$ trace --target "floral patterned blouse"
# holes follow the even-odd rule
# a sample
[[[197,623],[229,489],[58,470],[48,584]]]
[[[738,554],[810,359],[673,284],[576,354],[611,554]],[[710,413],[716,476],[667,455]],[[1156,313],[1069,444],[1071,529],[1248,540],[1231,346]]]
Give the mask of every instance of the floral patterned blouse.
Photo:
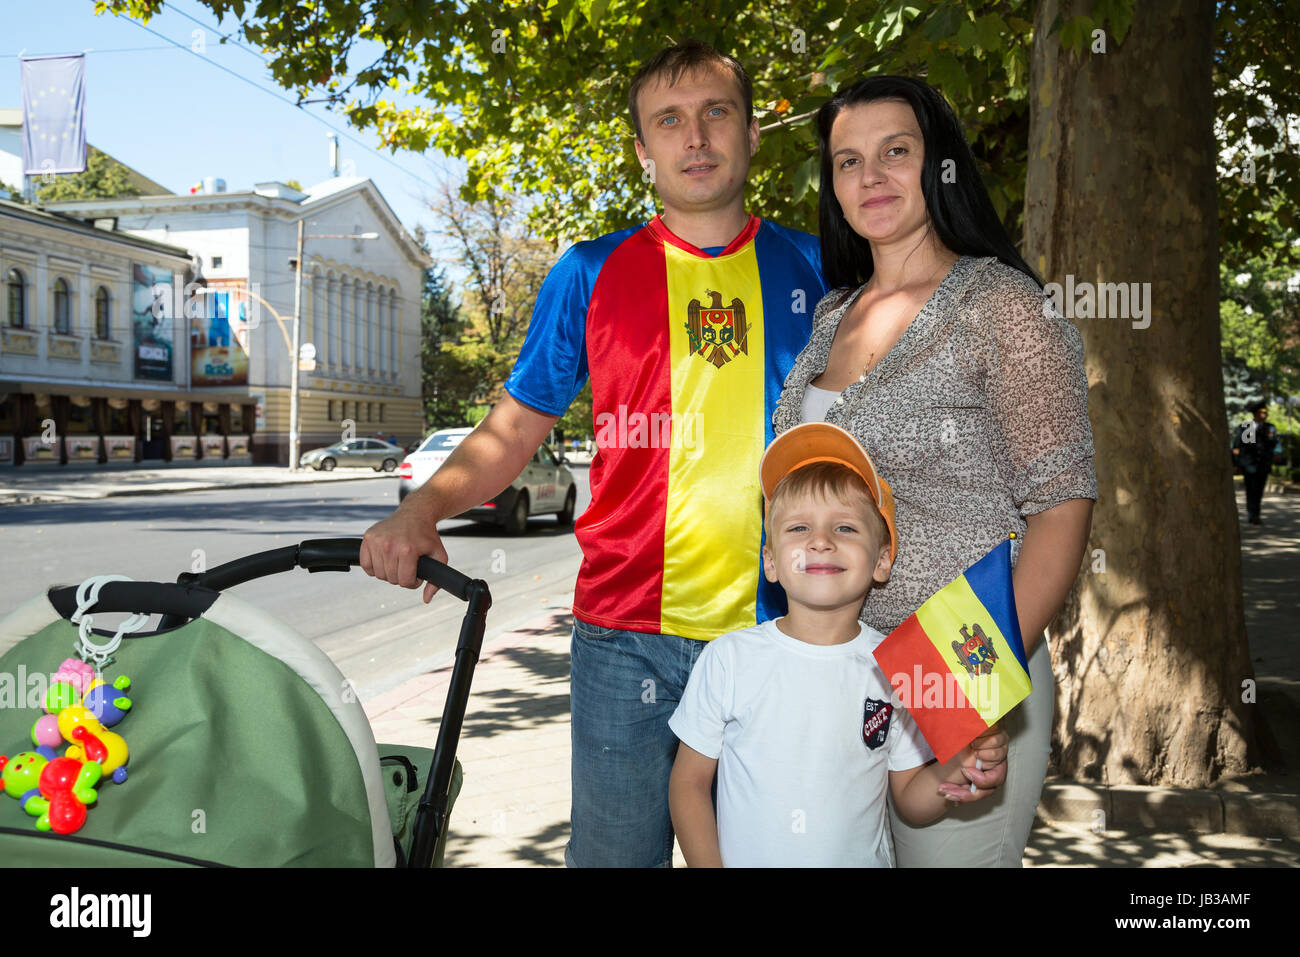
[[[895,496],[899,551],[889,582],[871,590],[859,618],[886,635],[932,596],[1012,532],[1025,533],[1025,517],[1074,498],[1097,498],[1081,336],[1029,277],[994,258],[960,257],[888,354],[833,401],[824,420],[846,429],[861,441]],[[806,385],[824,371],[837,326],[862,288],[828,292],[815,309],[812,336],[788,375],[772,422],[777,435],[799,424]],[[1013,563],[1019,554],[1018,541],[1013,544]]]

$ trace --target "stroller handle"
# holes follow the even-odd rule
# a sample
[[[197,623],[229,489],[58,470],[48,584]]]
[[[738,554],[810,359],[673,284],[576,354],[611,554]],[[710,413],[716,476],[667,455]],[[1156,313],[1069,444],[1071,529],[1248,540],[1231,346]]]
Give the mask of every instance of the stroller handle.
[[[299,544],[262,552],[222,564],[202,573],[184,573],[177,580],[183,584],[199,585],[219,591],[254,579],[302,567],[311,573],[327,571],[346,571],[360,564],[361,538],[307,539]],[[417,575],[422,581],[430,582],[463,601],[469,601],[472,580],[455,569],[428,556],[421,556],[417,563]]]
[[[310,572],[334,570],[346,570],[360,564],[359,552],[363,539],[355,538],[304,540],[298,547],[298,565],[305,568]],[[420,556],[417,563],[416,576],[423,581],[430,582],[463,601],[468,601],[471,579],[455,569],[430,557]]]

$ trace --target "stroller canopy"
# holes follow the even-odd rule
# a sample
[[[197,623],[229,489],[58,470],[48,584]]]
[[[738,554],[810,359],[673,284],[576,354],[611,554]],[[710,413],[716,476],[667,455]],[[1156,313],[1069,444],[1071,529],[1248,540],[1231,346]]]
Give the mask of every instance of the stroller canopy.
[[[0,854],[8,865],[218,864],[244,866],[393,866],[395,853],[377,747],[363,708],[336,665],[313,643],[276,618],[229,593],[217,595],[201,616],[171,631],[125,638],[103,676],[110,682],[120,674],[130,677],[133,706],[115,728],[131,749],[125,783],[101,782],[83,828],[66,837],[36,830],[35,821],[13,798],[0,795]],[[33,751],[32,724],[43,714],[43,696],[62,660],[74,656],[78,628],[62,616],[45,593],[23,604],[0,623],[0,678],[11,685],[0,689],[0,754]]]

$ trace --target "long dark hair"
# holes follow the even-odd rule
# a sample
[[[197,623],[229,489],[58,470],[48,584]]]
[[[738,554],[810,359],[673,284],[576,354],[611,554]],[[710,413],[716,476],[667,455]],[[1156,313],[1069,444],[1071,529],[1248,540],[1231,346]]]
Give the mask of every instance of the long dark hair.
[[[924,157],[920,180],[931,227],[948,250],[964,255],[997,257],[1001,262],[1028,275],[1041,287],[1042,282],[1017,251],[994,210],[955,112],[939,92],[922,80],[901,76],[872,76],[841,90],[819,109],[816,119],[821,156],[819,211],[820,243],[823,270],[830,288],[857,287],[868,280],[875,271],[869,243],[848,225],[834,190],[830,135],[835,118],[848,107],[889,98],[909,103],[915,115],[924,141]],[[944,160],[954,161],[949,183],[942,180]]]

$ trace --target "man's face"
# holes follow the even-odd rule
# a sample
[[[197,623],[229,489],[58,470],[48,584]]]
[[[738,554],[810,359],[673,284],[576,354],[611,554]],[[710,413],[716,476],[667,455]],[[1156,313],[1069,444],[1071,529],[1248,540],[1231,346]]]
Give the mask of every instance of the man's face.
[[[822,610],[837,608],[855,601],[860,602],[873,581],[886,582],[890,574],[889,541],[881,541],[865,504],[833,498],[825,499],[808,494],[782,500],[772,517],[771,536],[763,551],[764,572],[768,581],[779,581],[791,602]]]
[[[1256,410],[1254,414],[1256,421],[1261,422],[1265,422],[1269,416],[1266,408],[1261,408]]]
[[[724,209],[742,198],[751,156],[757,151],[759,136],[757,118],[746,123],[746,111],[738,81],[724,68],[712,66],[683,74],[675,85],[668,86],[663,75],[650,82],[638,93],[637,104],[642,136],[635,145],[638,158],[649,170],[666,211],[697,213]]]

